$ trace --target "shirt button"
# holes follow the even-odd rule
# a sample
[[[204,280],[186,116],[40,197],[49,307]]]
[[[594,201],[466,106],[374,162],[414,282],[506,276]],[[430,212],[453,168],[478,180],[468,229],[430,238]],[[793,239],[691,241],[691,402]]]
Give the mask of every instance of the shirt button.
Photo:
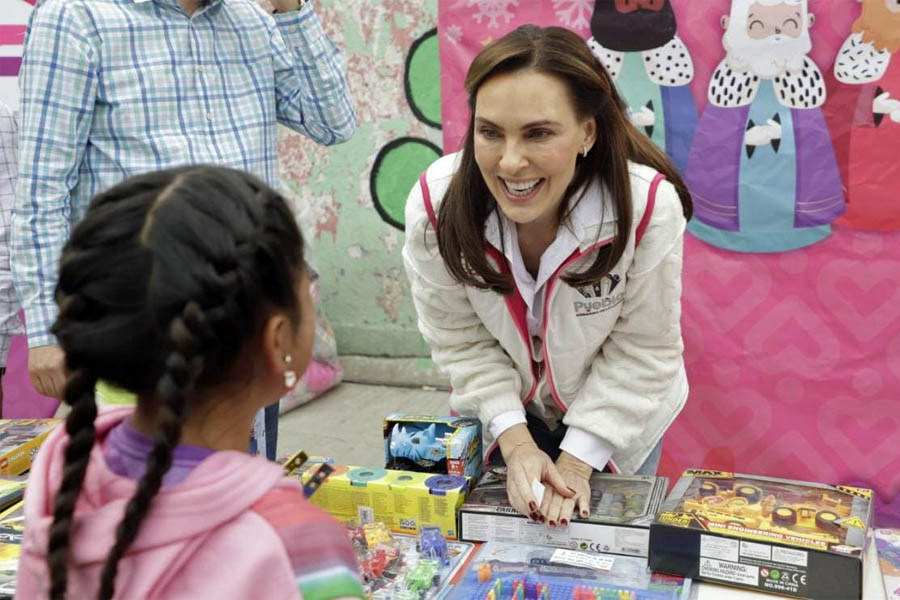
[[[212,114],[208,112],[206,114],[206,120],[210,122],[212,122],[213,118]]]
[[[203,73],[202,72],[204,71],[204,67],[202,65],[198,65],[197,68],[197,72]]]

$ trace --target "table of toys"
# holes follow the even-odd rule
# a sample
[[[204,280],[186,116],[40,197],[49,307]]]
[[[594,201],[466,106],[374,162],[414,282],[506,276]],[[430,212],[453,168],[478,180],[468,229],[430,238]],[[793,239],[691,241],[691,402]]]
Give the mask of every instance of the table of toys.
[[[568,527],[552,529],[519,515],[506,501],[504,468],[493,467],[482,473],[481,427],[477,420],[458,417],[428,417],[391,414],[384,421],[385,467],[351,467],[298,453],[283,463],[286,474],[296,477],[309,499],[346,524],[368,596],[382,600],[722,600],[780,596],[800,598],[885,600],[900,597],[900,530],[872,528],[871,490],[696,469],[686,470],[665,499],[669,481],[661,477],[593,474],[590,517],[573,519]],[[51,419],[0,420],[0,599],[14,595],[18,555],[23,531],[22,504],[26,473],[41,442],[60,421]]]

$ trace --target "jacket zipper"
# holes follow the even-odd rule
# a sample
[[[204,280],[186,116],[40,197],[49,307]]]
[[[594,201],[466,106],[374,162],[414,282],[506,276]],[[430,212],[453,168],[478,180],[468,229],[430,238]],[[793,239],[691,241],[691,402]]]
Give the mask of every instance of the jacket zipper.
[[[569,266],[586,255],[612,242],[612,238],[610,238],[593,244],[584,250],[575,250],[559,267],[550,278],[544,300],[544,311],[542,317],[542,349],[543,359],[546,364],[546,373],[552,399],[563,412],[567,412],[567,406],[562,401],[556,388],[550,361],[548,341],[549,311],[550,301],[557,282],[561,273]]]

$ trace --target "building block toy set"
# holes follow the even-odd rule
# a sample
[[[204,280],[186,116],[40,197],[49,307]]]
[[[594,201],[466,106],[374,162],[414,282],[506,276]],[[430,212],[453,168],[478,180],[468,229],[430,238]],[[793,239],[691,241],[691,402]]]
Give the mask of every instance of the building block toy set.
[[[695,469],[685,471],[650,527],[650,566],[652,570],[801,598],[834,599],[860,598],[862,586],[862,557],[872,513],[872,490]]]
[[[562,555],[571,552],[544,546],[499,542],[487,542],[481,546],[465,571],[447,594],[448,600],[687,600],[690,593],[690,581],[683,578],[654,574],[648,571],[646,559],[636,557],[608,555],[604,557],[608,568],[602,570],[594,567],[580,566],[568,560],[572,557]]]
[[[648,552],[649,525],[666,492],[668,480],[664,477],[615,475],[595,472],[591,478],[592,491],[589,517],[584,519],[574,516],[567,528],[548,529],[543,523],[532,522],[512,508],[507,499],[505,467],[490,467],[468,497],[459,512],[459,538],[468,541],[496,541],[534,543],[589,551],[614,553],[646,557]]]
[[[348,466],[334,464],[329,466],[333,471],[319,486],[315,494],[310,496],[310,501],[319,506],[344,523],[368,523],[379,520],[395,533],[417,534],[425,526],[437,527],[441,534],[448,539],[457,539],[457,512],[464,500],[468,487],[468,479],[462,476],[444,475]],[[300,478],[304,485],[315,476],[318,463],[309,462],[309,468],[301,469]]]
[[[391,413],[383,420],[383,430],[386,468],[422,472],[454,475],[477,478],[482,473],[482,445],[481,424],[478,419],[463,417],[416,416],[399,413]]]
[[[474,544],[453,541],[447,542],[436,528],[427,528],[418,536],[391,534],[383,523],[375,522],[360,527],[348,526],[348,533],[357,556],[366,593],[375,600],[427,600],[438,597],[440,592],[465,563],[474,549]]]

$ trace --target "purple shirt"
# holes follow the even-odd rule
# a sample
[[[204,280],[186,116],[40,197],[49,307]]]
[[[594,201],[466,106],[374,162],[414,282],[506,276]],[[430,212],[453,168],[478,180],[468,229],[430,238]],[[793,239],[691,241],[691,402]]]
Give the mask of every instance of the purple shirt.
[[[142,478],[146,468],[146,460],[154,445],[153,439],[134,429],[126,418],[113,428],[105,438],[103,450],[107,466],[116,474],[135,480]],[[177,445],[173,452],[171,467],[163,477],[162,486],[174,485],[183,481],[197,465],[216,451],[211,449],[192,445]]]

